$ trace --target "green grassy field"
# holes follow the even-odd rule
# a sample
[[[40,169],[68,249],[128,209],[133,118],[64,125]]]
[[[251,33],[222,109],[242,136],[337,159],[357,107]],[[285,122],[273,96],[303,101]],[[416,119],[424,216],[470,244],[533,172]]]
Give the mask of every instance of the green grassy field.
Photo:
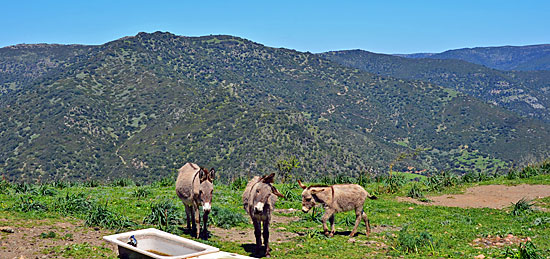
[[[525,254],[542,258],[550,258],[550,197],[535,200],[537,206],[547,210],[521,210],[514,213],[512,205],[505,209],[469,209],[420,205],[397,201],[396,197],[406,197],[414,186],[424,196],[446,193],[459,193],[471,186],[490,184],[516,185],[521,183],[536,184],[550,184],[550,175],[547,167],[538,167],[536,173],[516,177],[510,174],[482,180],[465,182],[464,177],[442,176],[437,181],[429,177],[419,182],[402,181],[393,187],[385,179],[363,183],[366,190],[377,195],[379,199],[366,201],[365,207],[374,231],[369,236],[365,236],[365,226],[361,224],[358,235],[350,239],[347,235],[351,231],[355,217],[350,213],[336,214],[337,234],[332,238],[327,238],[323,235],[320,220],[322,209],[318,207],[315,213],[305,214],[301,212],[301,189],[295,184],[276,184],[277,188],[288,198],[278,200],[277,209],[297,209],[291,212],[279,210],[274,214],[279,217],[290,217],[289,223],[273,223],[271,230],[293,232],[295,237],[278,242],[272,240],[272,256],[280,258],[427,258],[470,258],[482,254],[490,258],[529,258]],[[32,222],[27,224],[53,224],[60,221],[66,221],[91,227],[98,227],[111,233],[150,227],[154,227],[190,238],[183,228],[184,207],[176,197],[172,180],[166,180],[145,186],[137,186],[130,181],[118,180],[108,186],[91,183],[73,185],[61,183],[34,185],[0,182],[0,226],[22,224],[16,222]],[[235,229],[239,232],[254,231],[241,205],[241,195],[245,185],[241,181],[228,185],[216,185],[211,223],[216,226]],[[50,247],[40,252],[44,254],[74,258],[89,258],[90,251],[103,257],[116,257],[116,253],[104,247],[83,243]],[[201,241],[226,251],[249,255],[252,243],[235,242],[213,234],[208,241]],[[480,248],[472,245],[474,240],[498,236],[504,237],[510,234],[525,241],[528,236],[531,241],[507,245]],[[7,239],[9,234],[2,233],[2,239]]]

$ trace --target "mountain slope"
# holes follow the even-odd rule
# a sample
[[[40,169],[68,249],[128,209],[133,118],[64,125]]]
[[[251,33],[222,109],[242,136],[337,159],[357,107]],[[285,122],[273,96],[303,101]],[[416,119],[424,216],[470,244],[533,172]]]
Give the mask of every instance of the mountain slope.
[[[441,53],[425,54],[426,53],[398,55],[403,57],[416,58],[449,59],[455,59],[469,62],[500,70],[519,70],[523,71],[546,70],[550,70],[550,44],[544,44],[540,45],[518,46],[487,47],[467,48],[446,51]]]
[[[503,107],[524,116],[537,118],[549,122],[550,120],[550,71],[516,72],[494,70],[489,68],[458,60],[422,59],[413,59],[373,53],[361,50],[350,50],[329,52],[318,54],[322,57],[336,62],[348,67],[356,68],[371,73],[399,78],[421,80],[448,87]]]
[[[301,160],[300,177],[343,174],[355,175],[368,168],[385,170],[401,153],[423,148],[419,159],[400,161],[393,169],[401,169],[411,166],[427,170],[450,169],[460,172],[467,170],[497,169],[529,155],[535,156],[546,152],[550,139],[550,131],[543,123],[525,119],[452,90],[419,81],[409,81],[387,78],[343,67],[312,54],[267,47],[244,39],[228,36],[184,37],[159,32],[150,34],[143,33],[91,48],[82,58],[50,76],[38,79],[0,97],[0,140],[6,144],[0,147],[0,171],[10,179],[74,179],[130,177],[150,181],[173,174],[185,161],[194,161],[202,165],[216,167],[221,177],[227,179],[240,175],[257,174],[275,170],[275,160],[295,155]]]

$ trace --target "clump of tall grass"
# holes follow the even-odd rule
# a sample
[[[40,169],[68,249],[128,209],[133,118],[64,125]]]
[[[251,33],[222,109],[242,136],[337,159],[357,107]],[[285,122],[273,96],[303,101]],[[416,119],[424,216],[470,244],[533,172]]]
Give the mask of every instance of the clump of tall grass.
[[[53,208],[58,212],[65,216],[70,215],[74,216],[77,215],[86,215],[93,204],[93,202],[87,199],[84,193],[66,193],[66,195],[57,198],[53,203]]]
[[[507,248],[505,254],[504,252],[504,257],[508,258],[527,259],[543,259],[545,258],[541,253],[531,241],[527,241],[529,242],[519,244],[517,249],[512,249],[509,247]]]
[[[246,186],[248,181],[247,181],[246,177],[240,176],[231,181],[229,185],[231,190],[237,191],[240,190],[244,190]]]
[[[139,187],[134,191],[133,196],[137,198],[144,198],[150,195],[151,195],[152,191],[149,188],[145,187]]]
[[[167,187],[174,186],[175,184],[175,179],[174,179],[170,177],[165,177],[152,183],[151,186],[156,187]]]
[[[412,184],[411,188],[408,193],[407,196],[412,198],[417,199],[424,198],[424,196],[421,185],[418,183],[416,182]]]
[[[111,186],[116,187],[123,187],[134,186],[136,185],[134,181],[130,179],[126,178],[121,178],[114,180],[111,184]]]
[[[94,204],[89,210],[86,216],[85,221],[86,226],[98,226],[118,230],[130,228],[137,225],[131,221],[125,216],[113,212],[108,209],[107,204],[103,205],[98,204]]]
[[[233,227],[248,223],[248,219],[242,214],[226,208],[216,206],[212,206],[212,211],[209,217],[209,222],[214,225],[218,226],[218,227],[227,229]]]
[[[431,234],[427,232],[423,231],[419,232],[413,232],[409,231],[408,226],[404,226],[399,232],[395,241],[397,248],[406,253],[419,253],[419,251],[426,248],[434,251],[434,240]]]
[[[510,213],[514,216],[520,216],[532,212],[533,210],[534,203],[531,202],[531,201],[524,198],[523,198],[518,201],[519,202],[513,203],[513,209]]]
[[[9,194],[12,189],[12,185],[6,180],[5,179],[1,179],[0,182],[0,194]]]
[[[172,233],[177,232],[177,226],[183,223],[183,219],[182,210],[177,207],[171,200],[165,199],[151,205],[151,211],[149,215],[144,218],[143,222],[146,224],[150,224],[154,225],[160,229]]]
[[[32,196],[28,195],[21,195],[23,196],[19,196],[17,200],[9,209],[21,212],[44,212],[48,210],[48,206],[44,203],[35,200]]]

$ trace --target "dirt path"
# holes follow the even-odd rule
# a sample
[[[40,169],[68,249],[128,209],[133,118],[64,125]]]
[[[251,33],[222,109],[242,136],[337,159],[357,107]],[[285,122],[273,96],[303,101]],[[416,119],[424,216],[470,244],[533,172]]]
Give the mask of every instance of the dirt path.
[[[426,205],[432,205],[467,208],[492,208],[501,209],[507,207],[523,198],[531,200],[550,196],[550,185],[532,185],[523,184],[514,186],[496,185],[485,185],[468,188],[464,194],[459,194],[436,196],[427,197],[433,202],[426,203],[407,197],[398,197],[398,201],[403,201]]]
[[[116,247],[103,241],[102,237],[113,233],[87,227],[83,227],[84,223],[56,222],[55,224],[45,220],[22,220],[13,225],[2,219],[0,225],[13,230],[13,233],[2,232],[0,235],[0,258],[4,258],[8,259],[15,258],[19,259],[28,258],[52,258],[52,255],[42,253],[43,250],[57,246],[68,246],[74,244],[81,244],[86,242],[94,246],[103,246],[111,248],[114,252]],[[55,237],[41,237],[42,233],[47,234],[51,231],[55,233]]]

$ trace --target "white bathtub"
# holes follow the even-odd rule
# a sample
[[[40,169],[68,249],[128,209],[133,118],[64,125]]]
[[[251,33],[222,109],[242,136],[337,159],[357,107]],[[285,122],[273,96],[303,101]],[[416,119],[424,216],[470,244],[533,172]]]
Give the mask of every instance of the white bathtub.
[[[229,259],[252,258],[245,256],[224,252],[220,252],[218,248],[204,244],[159,230],[152,228],[133,231],[103,237],[106,241],[117,244],[120,258],[137,259],[147,258],[164,259],[180,259],[193,257],[199,259]],[[135,247],[127,243],[133,234],[137,241],[137,246]]]

